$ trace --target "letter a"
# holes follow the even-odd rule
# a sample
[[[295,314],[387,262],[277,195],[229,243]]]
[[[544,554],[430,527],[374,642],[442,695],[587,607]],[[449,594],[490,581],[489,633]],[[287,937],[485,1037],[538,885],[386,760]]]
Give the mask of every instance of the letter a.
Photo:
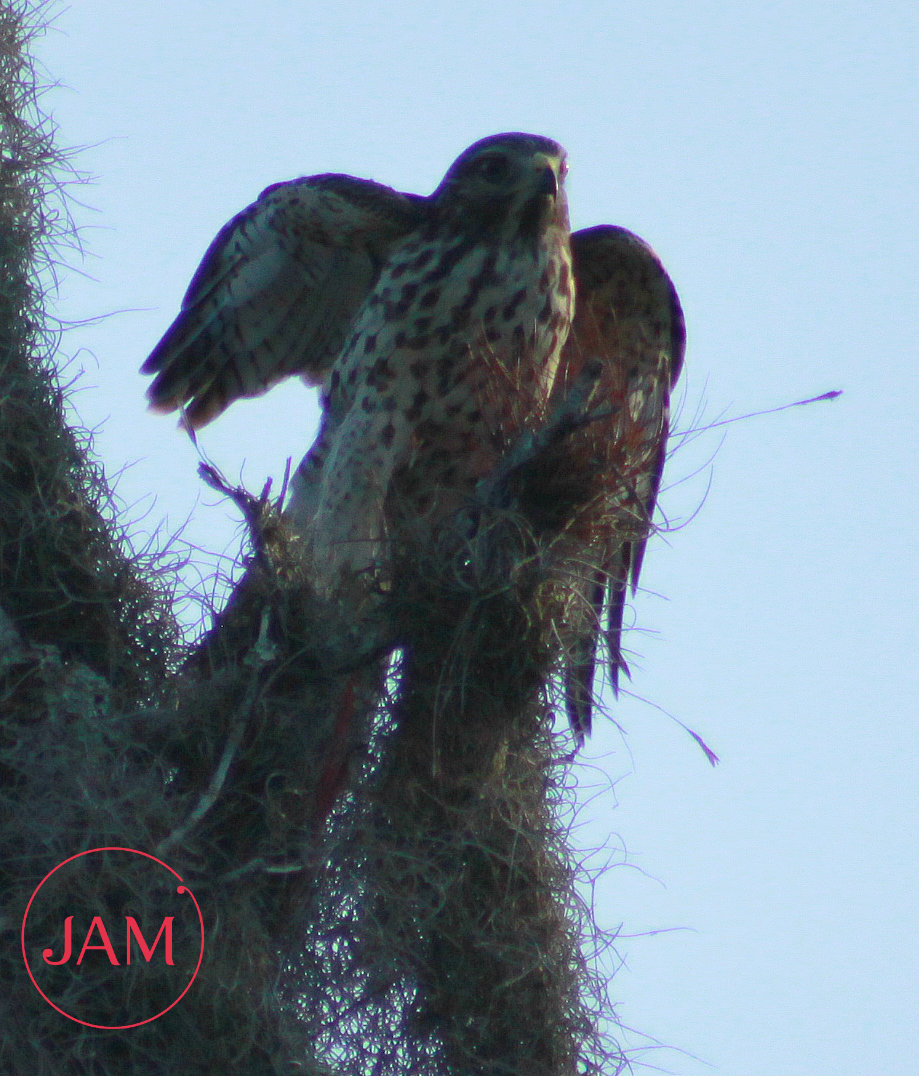
[[[77,966],[81,963],[85,954],[88,949],[104,949],[106,952],[112,965],[119,966],[119,962],[116,956],[104,924],[100,916],[95,916],[87,932],[83,947],[77,960]],[[90,945],[90,938],[94,929],[98,929],[100,936],[101,944],[95,945]]]

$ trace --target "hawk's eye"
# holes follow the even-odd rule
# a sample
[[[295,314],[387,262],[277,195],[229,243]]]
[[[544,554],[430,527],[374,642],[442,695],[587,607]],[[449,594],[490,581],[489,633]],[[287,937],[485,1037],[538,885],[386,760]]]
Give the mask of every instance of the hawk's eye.
[[[510,164],[507,158],[503,156],[493,155],[481,159],[477,164],[477,171],[480,176],[491,183],[501,183],[510,177]]]

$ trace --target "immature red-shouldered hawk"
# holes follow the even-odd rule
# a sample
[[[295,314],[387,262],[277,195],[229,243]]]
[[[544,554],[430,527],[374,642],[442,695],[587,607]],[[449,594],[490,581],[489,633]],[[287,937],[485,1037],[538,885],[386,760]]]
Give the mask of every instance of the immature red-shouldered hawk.
[[[679,366],[674,334],[664,359],[661,324],[680,310],[667,277],[647,247],[622,229],[593,229],[575,234],[572,274],[562,147],[538,135],[506,134],[483,139],[461,154],[431,197],[414,196],[348,176],[322,175],[274,185],[220,231],[192,281],[178,317],[142,368],[156,376],[148,392],[153,408],[168,411],[181,406],[187,426],[203,426],[238,397],[258,394],[294,372],[323,387],[324,411],[320,436],[294,476],[286,517],[309,536],[326,590],[381,562],[387,529],[384,502],[395,473],[418,513],[449,504],[451,493],[466,493],[494,466],[521,423],[540,415],[551,391],[563,346],[564,387],[586,357],[602,358],[606,369],[599,391],[629,408],[631,437],[641,428],[630,466],[634,473],[634,537],[627,542],[593,538],[585,585],[582,622],[578,624],[566,686],[569,713],[578,736],[588,729],[599,610],[608,591],[608,645],[614,681],[622,662],[619,635],[628,578],[635,584],[654,506],[666,437],[666,397]],[[622,437],[626,427],[610,418],[604,435]],[[579,296],[574,330],[569,338],[576,284]]]

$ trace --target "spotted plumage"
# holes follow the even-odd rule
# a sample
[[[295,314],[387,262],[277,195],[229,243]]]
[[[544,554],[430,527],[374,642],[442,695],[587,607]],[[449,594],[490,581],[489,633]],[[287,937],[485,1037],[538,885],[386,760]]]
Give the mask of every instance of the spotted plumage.
[[[288,517],[310,534],[319,576],[331,588],[384,561],[390,520],[384,504],[396,473],[403,489],[414,489],[421,510],[434,490],[443,506],[450,492],[467,492],[494,464],[520,420],[545,405],[574,309],[567,212],[563,188],[564,153],[557,144],[535,136],[505,135],[478,142],[459,158],[428,202],[423,225],[392,247],[387,264],[358,314],[329,379],[321,436],[295,476]]]

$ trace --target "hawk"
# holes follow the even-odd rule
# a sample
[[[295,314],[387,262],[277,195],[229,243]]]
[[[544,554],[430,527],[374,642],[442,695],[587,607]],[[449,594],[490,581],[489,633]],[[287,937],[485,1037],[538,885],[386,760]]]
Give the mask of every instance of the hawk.
[[[589,543],[589,577],[565,681],[568,708],[576,734],[588,731],[599,609],[607,604],[607,644],[614,678],[623,664],[619,640],[626,586],[635,584],[654,506],[666,437],[666,399],[680,363],[662,359],[663,326],[679,308],[660,263],[641,241],[620,229],[594,229],[570,235],[564,186],[566,155],[558,144],[541,136],[513,133],[484,138],[459,155],[431,196],[408,195],[370,181],[332,173],[275,184],[225,226],[210,246],[186,293],[180,313],[141,369],[155,377],[147,393],[154,410],[182,410],[184,425],[202,427],[239,397],[257,395],[294,373],[322,388],[323,418],[316,442],[297,470],[284,516],[310,539],[320,581],[329,594],[384,561],[388,493],[395,484],[417,514],[441,512],[491,470],[523,423],[543,414],[554,387],[564,386],[587,357],[605,363],[599,391],[626,405],[645,432],[634,460],[634,526],[627,542],[596,534]],[[615,419],[608,420],[605,435],[618,436]]]

